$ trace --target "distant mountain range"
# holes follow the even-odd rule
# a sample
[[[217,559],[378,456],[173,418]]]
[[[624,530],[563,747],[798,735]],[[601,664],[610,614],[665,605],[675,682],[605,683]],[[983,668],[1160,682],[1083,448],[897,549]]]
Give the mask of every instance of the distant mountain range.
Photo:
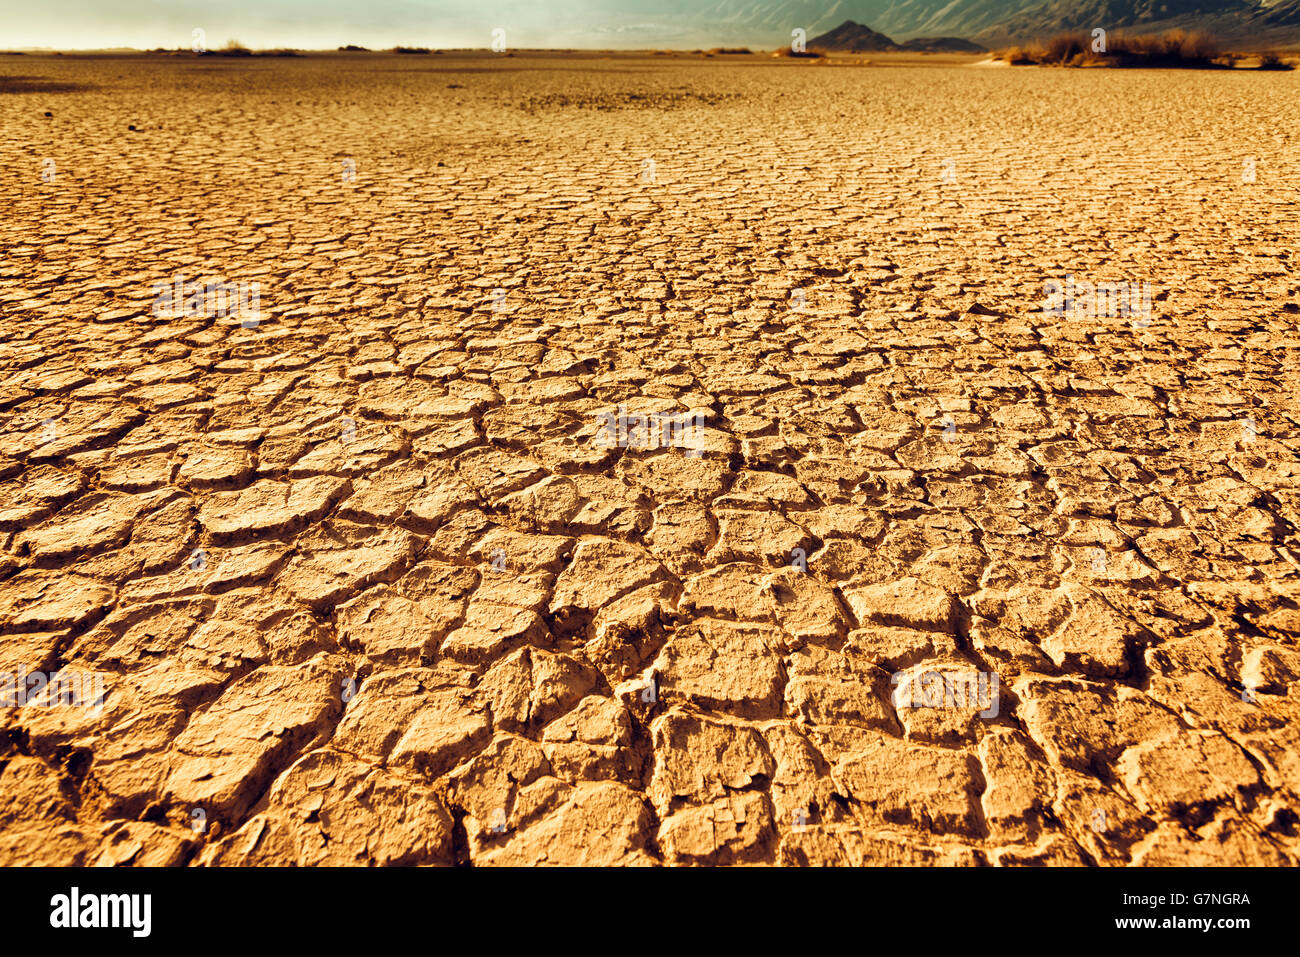
[[[989,49],[1046,38],[1066,30],[1086,35],[1093,29],[1157,32],[1173,28],[1208,31],[1229,48],[1300,47],[1300,0],[364,0],[224,0],[218,5],[205,0],[43,0],[39,3],[10,3],[0,23],[0,48],[49,47],[60,49],[119,47],[189,49],[197,25],[217,45],[233,37],[254,48],[334,49],[347,43],[373,47],[485,48],[504,29],[509,48],[684,49],[745,46],[770,50],[789,45],[796,28],[810,39],[837,29],[847,21],[868,27],[899,47],[928,38],[963,38]]]
[[[1300,0],[717,0],[697,11],[699,18],[752,29],[769,29],[776,35],[787,24],[798,24],[810,35],[837,31],[846,19],[853,24],[869,24],[876,36],[894,37],[900,47],[913,38],[965,38],[985,48],[1046,38],[1065,31],[1088,33],[1095,28],[1133,33],[1159,32],[1167,29],[1204,30],[1229,46],[1300,46]]]
[[[946,37],[915,38],[898,44],[889,37],[849,20],[832,30],[809,41],[811,47],[828,51],[857,52],[983,52],[985,48],[962,38]]]

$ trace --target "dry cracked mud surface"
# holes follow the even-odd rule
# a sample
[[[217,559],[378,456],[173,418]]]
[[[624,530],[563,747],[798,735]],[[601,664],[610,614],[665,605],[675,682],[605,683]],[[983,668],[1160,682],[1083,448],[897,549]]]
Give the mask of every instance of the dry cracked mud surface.
[[[78,707],[33,693],[0,710],[0,861],[11,864],[1295,864],[1300,853],[1300,516],[1299,79],[1296,75],[1000,70],[949,64],[888,68],[643,56],[359,56],[228,62],[175,58],[11,57],[1,67],[0,142],[0,673],[97,674],[103,689]],[[1160,288],[1148,321],[1044,312],[1043,284],[1064,278],[1145,281]],[[155,314],[155,282],[258,282],[260,317]],[[690,449],[601,443],[601,415],[703,415]],[[992,685],[996,698],[900,699],[898,689],[942,675]]]

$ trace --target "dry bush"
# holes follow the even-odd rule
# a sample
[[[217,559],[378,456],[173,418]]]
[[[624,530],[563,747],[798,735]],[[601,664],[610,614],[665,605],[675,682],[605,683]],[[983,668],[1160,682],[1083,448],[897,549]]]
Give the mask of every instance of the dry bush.
[[[1220,55],[1221,50],[1217,41],[1208,33],[1196,31],[1184,35],[1181,31],[1175,31],[1175,38],[1171,44],[1171,52],[1176,52],[1179,58],[1193,60],[1211,60]]]
[[[1160,35],[1125,36],[1116,34],[1110,37],[1105,52],[1092,52],[1090,39],[1070,34],[1061,34],[1048,41],[1046,47],[1038,50],[1013,47],[995,56],[1012,64],[1044,64],[1077,67],[1100,65],[1131,67],[1168,67],[1207,68],[1231,66],[1231,58],[1221,53],[1215,40],[1206,33],[1176,30]]]
[[[1041,55],[1039,51],[1032,50],[1019,46],[1015,46],[1003,51],[994,53],[993,60],[1004,60],[1011,65],[1020,65],[1035,64],[1041,62]]]
[[[730,55],[752,55],[752,51],[747,48],[730,48],[716,47],[707,52],[711,54]]]
[[[1217,42],[1208,34],[1201,32],[1188,32],[1181,30],[1172,30],[1162,35],[1116,36],[1109,42],[1108,53],[1136,59],[1139,65],[1162,66],[1184,66],[1207,65],[1221,55]]]
[[[826,51],[819,48],[808,48],[804,51],[798,52],[787,46],[776,52],[778,56],[794,58],[804,58],[811,59],[822,58],[826,56]]]
[[[1257,68],[1261,70],[1291,70],[1295,68],[1293,64],[1287,61],[1283,60],[1281,56],[1275,52],[1268,52],[1261,55],[1260,62]]]
[[[224,46],[218,49],[204,50],[199,53],[200,56],[243,57],[249,57],[253,56],[253,52],[238,41],[230,38]]]
[[[1079,37],[1069,34],[1060,34],[1048,41],[1045,53],[1046,62],[1065,63],[1088,51],[1089,47]]]

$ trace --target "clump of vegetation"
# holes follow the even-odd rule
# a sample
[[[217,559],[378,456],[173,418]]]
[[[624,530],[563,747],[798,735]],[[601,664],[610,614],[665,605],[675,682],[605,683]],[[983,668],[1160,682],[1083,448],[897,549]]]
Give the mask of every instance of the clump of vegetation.
[[[223,48],[213,51],[207,51],[210,55],[248,57],[253,55],[251,50],[244,46],[237,39],[229,39]]]
[[[1295,69],[1294,64],[1283,60],[1277,53],[1269,52],[1262,55],[1257,69],[1262,70],[1291,70]]]
[[[1134,57],[1148,61],[1137,65],[1209,67],[1221,54],[1218,43],[1206,33],[1175,30],[1160,36],[1117,37],[1107,50],[1122,56]]]
[[[1234,66],[1236,55],[1223,53],[1213,38],[1206,33],[1175,30],[1157,35],[1131,36],[1116,34],[1108,38],[1104,50],[1094,50],[1094,42],[1090,35],[1062,34],[1052,38],[1044,45],[1036,47],[1014,47],[994,54],[994,58],[1016,65],[1032,64],[1074,67],[1092,67],[1096,66],[1207,69],[1228,69]],[[1261,69],[1286,69],[1291,68],[1274,55],[1277,65],[1265,67],[1261,64]]]
[[[349,44],[338,48],[338,52],[370,52],[369,49],[358,45]]]
[[[1078,57],[1088,51],[1088,48],[1080,38],[1073,35],[1063,34],[1052,38],[1048,43],[1044,53],[1045,62],[1065,64],[1073,61]]]
[[[1034,51],[1016,46],[993,54],[993,58],[1007,61],[1010,65],[1024,65],[1038,62]]]
[[[748,48],[730,48],[716,47],[707,52],[710,54],[721,55],[752,55],[752,51]]]
[[[397,54],[418,55],[426,55],[431,52],[429,48],[409,47],[396,46],[390,52]]]
[[[819,59],[826,57],[826,52],[819,48],[809,48],[801,51],[797,51],[792,48],[787,46],[780,49],[773,55],[781,57],[811,59]]]
[[[204,50],[199,52],[199,56],[246,57],[299,57],[303,55],[300,51],[285,48],[257,51],[251,50],[235,39],[231,39],[223,47],[213,50]],[[167,51],[158,50],[157,52],[167,53]]]

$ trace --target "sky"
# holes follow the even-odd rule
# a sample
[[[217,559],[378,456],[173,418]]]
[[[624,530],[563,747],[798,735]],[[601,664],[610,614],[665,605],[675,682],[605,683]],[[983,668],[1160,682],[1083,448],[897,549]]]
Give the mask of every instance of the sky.
[[[779,44],[784,33],[759,26],[745,8],[783,6],[781,0],[215,0],[0,0],[0,49],[47,48],[59,49],[190,48],[197,28],[211,49],[234,39],[252,48],[332,49],[349,43],[380,49],[396,45],[488,48],[492,43],[494,29],[504,29],[506,47],[652,48],[770,41],[770,47]],[[800,0],[783,4],[799,8]]]

